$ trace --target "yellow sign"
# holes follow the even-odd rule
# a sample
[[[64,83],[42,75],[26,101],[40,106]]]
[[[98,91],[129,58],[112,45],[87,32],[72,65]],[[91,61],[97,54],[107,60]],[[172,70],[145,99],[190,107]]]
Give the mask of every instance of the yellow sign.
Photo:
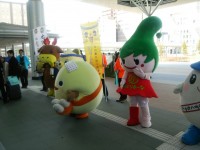
[[[101,77],[103,73],[102,56],[100,42],[100,37],[98,27],[98,22],[94,21],[96,22],[92,22],[86,23],[81,25],[82,34],[84,46],[86,58],[86,61],[90,63],[93,67],[95,67],[98,72],[100,76]]]

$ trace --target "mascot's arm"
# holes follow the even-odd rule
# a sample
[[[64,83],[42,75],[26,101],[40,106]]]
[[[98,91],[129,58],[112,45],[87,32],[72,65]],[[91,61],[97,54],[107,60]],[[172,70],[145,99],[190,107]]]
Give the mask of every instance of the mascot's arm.
[[[139,68],[135,68],[134,70],[133,68],[133,71],[136,75],[142,79],[148,79],[148,78],[147,74],[143,72],[143,70]]]
[[[128,76],[128,72],[126,71],[124,71],[124,75],[123,75],[120,85],[122,89],[123,87],[126,82],[127,76]]]
[[[152,75],[152,73],[146,73],[146,78],[144,78],[149,80],[150,80],[150,79]]]
[[[183,84],[184,83],[177,85],[174,90],[173,93],[176,94],[181,93],[182,92]]]

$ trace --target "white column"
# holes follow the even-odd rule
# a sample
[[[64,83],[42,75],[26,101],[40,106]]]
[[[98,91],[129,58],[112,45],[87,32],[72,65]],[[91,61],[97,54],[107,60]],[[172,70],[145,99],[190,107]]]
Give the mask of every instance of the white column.
[[[44,12],[43,4],[41,0],[29,0],[27,3],[27,16],[28,24],[29,40],[29,47],[30,51],[31,63],[32,69],[31,67],[32,75],[32,79],[38,79],[38,74],[35,72],[36,68],[36,56],[34,52],[35,47],[34,47],[33,30],[35,28],[40,26],[44,26],[45,25]]]

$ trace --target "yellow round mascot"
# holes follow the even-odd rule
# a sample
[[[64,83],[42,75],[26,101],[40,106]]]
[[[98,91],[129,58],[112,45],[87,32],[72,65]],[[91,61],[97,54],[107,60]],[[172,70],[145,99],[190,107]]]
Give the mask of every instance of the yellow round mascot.
[[[65,63],[63,67],[60,70],[56,78],[55,85],[55,99],[52,100],[53,107],[56,112],[61,115],[75,115],[76,118],[84,118],[88,117],[88,112],[92,111],[94,109],[100,104],[102,97],[102,84],[99,76],[95,68],[87,62],[83,61],[73,61],[73,60]]]

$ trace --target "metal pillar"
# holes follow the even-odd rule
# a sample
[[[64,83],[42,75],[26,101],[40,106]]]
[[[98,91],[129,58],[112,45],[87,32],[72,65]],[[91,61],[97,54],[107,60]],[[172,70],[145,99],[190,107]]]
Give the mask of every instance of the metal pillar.
[[[39,78],[37,73],[35,72],[36,68],[36,64],[37,56],[36,56],[34,51],[35,49],[33,34],[33,29],[40,26],[44,26],[45,24],[44,15],[44,11],[43,4],[41,0],[29,0],[27,3],[27,17],[28,23],[29,41],[29,47],[30,51],[31,63],[32,79],[37,79]]]
[[[12,44],[12,50],[16,50],[14,48],[14,44]]]
[[[22,48],[25,52],[25,45],[22,41]]]
[[[7,56],[7,46],[5,46],[5,56]]]

